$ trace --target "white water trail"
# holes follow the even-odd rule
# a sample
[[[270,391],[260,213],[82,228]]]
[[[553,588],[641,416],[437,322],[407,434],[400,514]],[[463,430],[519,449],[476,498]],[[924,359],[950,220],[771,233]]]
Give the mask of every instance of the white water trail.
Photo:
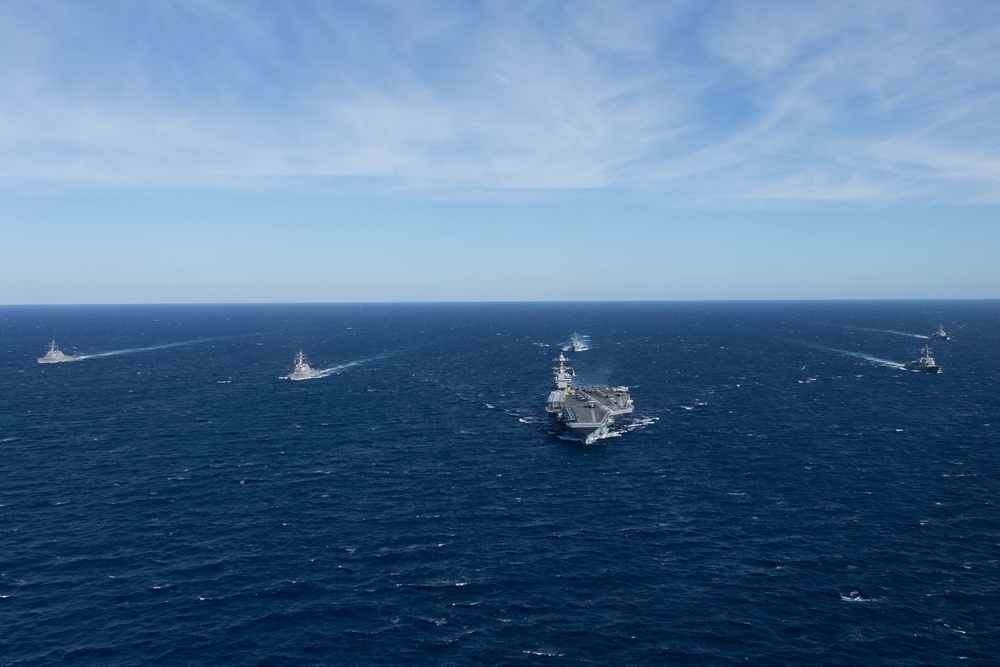
[[[845,325],[843,328],[860,331],[864,331],[878,333],[887,333],[895,335],[910,337],[919,339],[930,340],[929,336],[894,330],[869,328],[864,327],[848,326]]]
[[[865,353],[855,352],[833,348],[803,341],[793,341],[805,346],[819,350],[831,352],[864,360],[875,364],[900,370],[906,370],[906,366],[902,363],[876,357]]]
[[[74,360],[79,360],[106,357],[148,351],[178,347],[221,340],[221,338],[206,338],[145,347],[123,349],[91,354],[77,355]]]
[[[337,373],[343,370],[386,358],[390,355],[385,353],[375,356],[348,362],[321,370],[319,377],[325,377],[329,375]]]

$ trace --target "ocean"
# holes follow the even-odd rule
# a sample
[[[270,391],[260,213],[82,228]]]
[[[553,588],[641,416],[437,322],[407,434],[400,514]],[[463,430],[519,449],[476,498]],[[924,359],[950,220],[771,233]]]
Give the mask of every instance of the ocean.
[[[863,302],[419,304],[3,307],[0,311],[0,659],[2,665],[907,665],[994,664],[1000,651],[1000,301],[873,301]],[[560,438],[544,409],[556,357],[575,331],[588,337],[591,349],[570,355],[580,383],[628,384],[636,408],[611,437],[587,447]],[[283,380],[300,348],[325,377],[299,382]],[[928,343],[943,372],[934,376],[900,368]],[[87,357],[71,363],[37,364],[53,337],[65,353]],[[953,337],[945,342],[926,339],[941,323]]]

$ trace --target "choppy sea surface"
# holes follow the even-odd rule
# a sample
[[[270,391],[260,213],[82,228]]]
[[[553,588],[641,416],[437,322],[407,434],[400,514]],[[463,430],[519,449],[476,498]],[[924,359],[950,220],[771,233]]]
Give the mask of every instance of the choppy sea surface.
[[[1000,648],[1000,302],[996,301],[862,302],[0,307],[0,657],[3,665],[904,665],[995,664]],[[578,331],[591,348],[571,355],[578,382],[628,384],[637,409],[613,437],[587,447],[560,439],[544,410],[554,358]],[[299,382],[283,380],[300,348],[325,377]],[[937,376],[903,370],[927,342],[944,371]],[[53,338],[76,363],[36,364]],[[925,339],[940,323],[954,336],[946,342]]]

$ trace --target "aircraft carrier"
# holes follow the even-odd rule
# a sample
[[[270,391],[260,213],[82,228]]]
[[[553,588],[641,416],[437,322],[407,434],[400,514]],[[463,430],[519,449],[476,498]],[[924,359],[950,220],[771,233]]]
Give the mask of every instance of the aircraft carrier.
[[[553,368],[555,385],[548,398],[547,411],[555,417],[558,422],[565,426],[567,435],[588,445],[611,434],[610,428],[617,416],[633,412],[634,408],[628,387],[587,386],[573,387],[573,370],[565,365],[569,360],[561,353],[555,360],[560,364]]]

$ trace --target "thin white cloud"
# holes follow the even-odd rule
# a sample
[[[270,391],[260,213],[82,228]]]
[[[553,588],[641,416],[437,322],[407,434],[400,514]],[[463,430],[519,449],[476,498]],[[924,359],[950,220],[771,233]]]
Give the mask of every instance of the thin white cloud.
[[[658,192],[678,203],[744,199],[891,201],[910,198],[996,203],[1000,121],[995,112],[1000,71],[1000,12],[989,3],[841,3],[818,6],[792,2],[634,3],[629,7],[607,2],[258,4],[218,0],[88,9],[65,2],[0,7],[0,160],[0,179],[117,186],[282,187],[296,181],[470,196],[485,191],[607,189]]]

